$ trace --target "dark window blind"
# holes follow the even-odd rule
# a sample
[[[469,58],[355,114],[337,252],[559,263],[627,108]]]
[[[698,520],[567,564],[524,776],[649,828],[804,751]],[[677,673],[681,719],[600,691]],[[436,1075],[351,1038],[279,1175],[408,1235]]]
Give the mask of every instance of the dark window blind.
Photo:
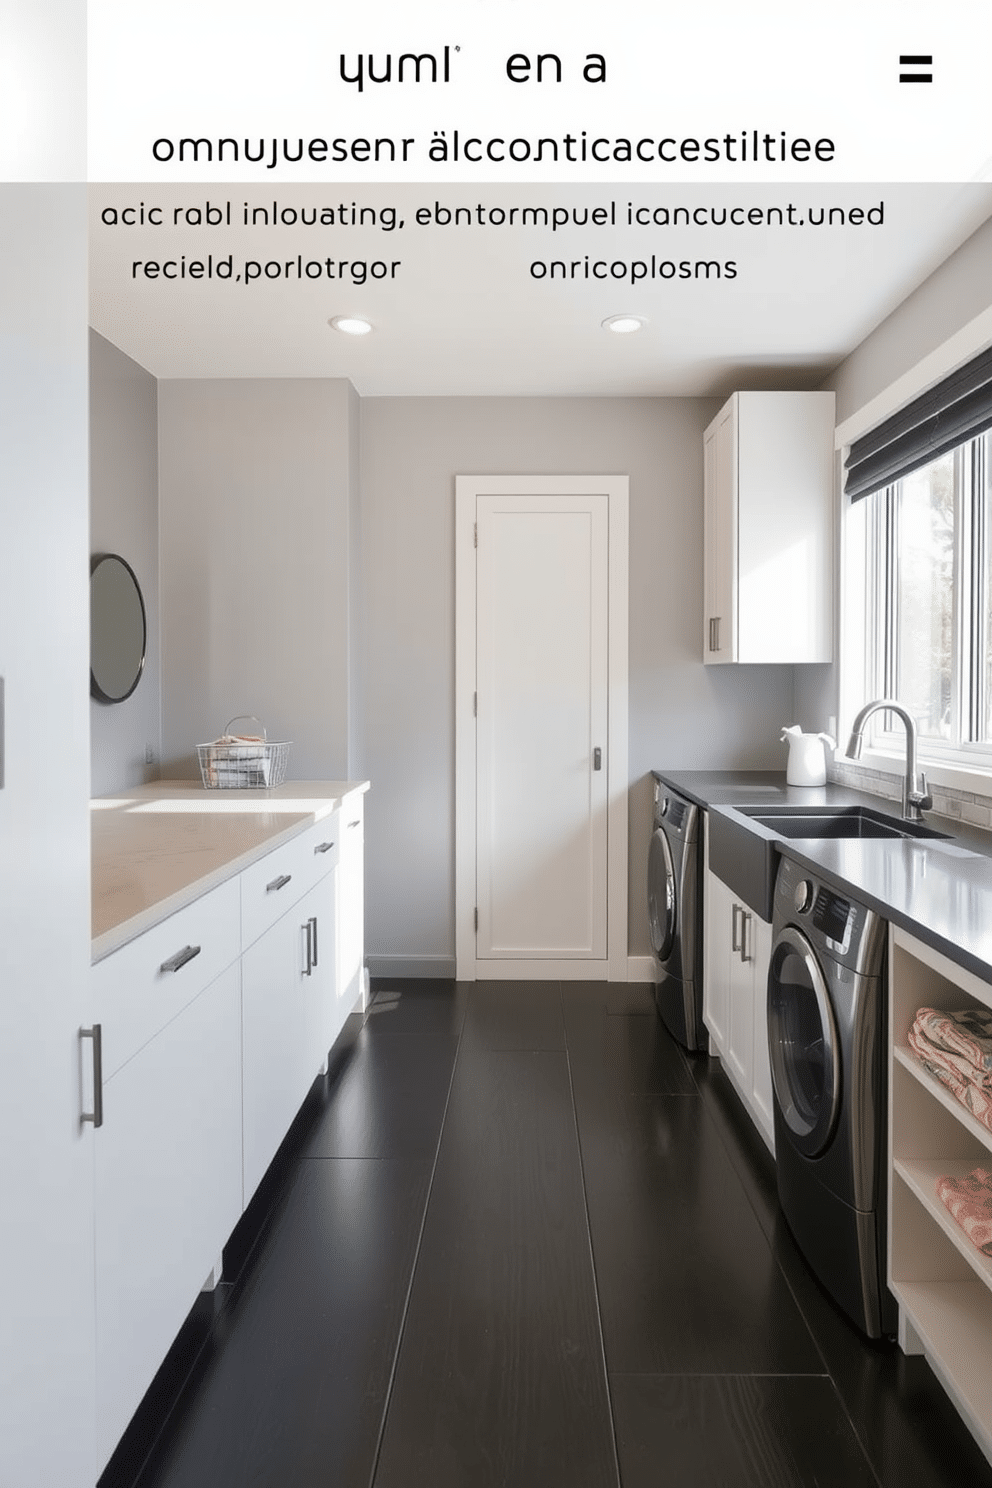
[[[992,428],[992,346],[891,417],[852,443],[846,463],[845,490],[852,500],[860,499],[933,461],[955,447]]]

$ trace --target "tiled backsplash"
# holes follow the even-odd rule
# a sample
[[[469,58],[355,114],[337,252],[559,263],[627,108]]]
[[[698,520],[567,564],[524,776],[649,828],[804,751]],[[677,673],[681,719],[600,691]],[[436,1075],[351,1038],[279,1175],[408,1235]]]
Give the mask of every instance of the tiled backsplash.
[[[930,786],[935,814],[988,829],[992,827],[992,800],[989,796],[945,786]],[[896,801],[902,801],[903,777],[863,767],[847,761],[841,762],[834,760],[828,770],[829,779],[839,784],[869,792]]]

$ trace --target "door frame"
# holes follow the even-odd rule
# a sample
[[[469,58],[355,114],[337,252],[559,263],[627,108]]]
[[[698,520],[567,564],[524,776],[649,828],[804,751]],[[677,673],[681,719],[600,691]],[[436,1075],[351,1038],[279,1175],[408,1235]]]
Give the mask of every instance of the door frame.
[[[628,571],[629,477],[622,475],[461,475],[455,477],[455,916],[456,976],[459,980],[514,979],[627,980],[628,959]],[[512,959],[479,961],[476,954],[476,723],[474,704],[476,689],[476,563],[475,532],[477,497],[504,495],[528,497],[605,495],[608,503],[608,604],[607,871],[607,957],[593,960]]]

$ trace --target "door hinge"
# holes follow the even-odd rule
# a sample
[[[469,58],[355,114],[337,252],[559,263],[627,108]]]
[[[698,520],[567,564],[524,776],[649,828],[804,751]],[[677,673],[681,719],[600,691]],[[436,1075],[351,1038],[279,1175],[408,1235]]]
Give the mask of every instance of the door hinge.
[[[479,921],[478,909],[479,908],[475,907],[474,912],[474,927],[476,932],[478,931]]]

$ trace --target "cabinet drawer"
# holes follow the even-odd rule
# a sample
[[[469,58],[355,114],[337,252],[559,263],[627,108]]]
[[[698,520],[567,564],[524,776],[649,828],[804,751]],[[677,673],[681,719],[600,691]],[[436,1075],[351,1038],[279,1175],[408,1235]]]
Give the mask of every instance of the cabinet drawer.
[[[308,828],[243,871],[240,877],[243,945],[248,946],[256,940],[336,865],[340,853],[339,814],[335,812]]]
[[[92,969],[95,1014],[103,1029],[103,1073],[106,1080],[167,1024],[240,955],[240,896],[237,878],[213,890],[99,962]]]

